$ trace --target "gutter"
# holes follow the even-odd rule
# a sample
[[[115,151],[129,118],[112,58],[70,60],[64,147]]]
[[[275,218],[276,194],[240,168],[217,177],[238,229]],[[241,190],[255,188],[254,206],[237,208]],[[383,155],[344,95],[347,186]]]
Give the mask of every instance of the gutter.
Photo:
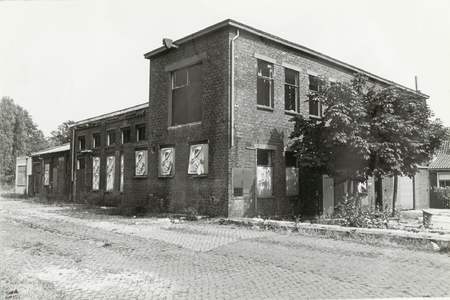
[[[239,36],[239,30],[238,28],[236,36],[231,40],[231,62],[230,71],[231,75],[230,94],[230,110],[231,108],[230,115],[230,129],[231,143],[231,147],[235,146],[234,145],[234,111],[235,107],[234,86],[234,71],[235,49],[235,41]]]

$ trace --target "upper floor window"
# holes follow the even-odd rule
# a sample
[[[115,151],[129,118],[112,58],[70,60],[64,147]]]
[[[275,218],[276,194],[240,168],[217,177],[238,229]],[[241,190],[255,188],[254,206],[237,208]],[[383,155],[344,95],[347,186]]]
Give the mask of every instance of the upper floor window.
[[[201,121],[202,117],[202,73],[201,64],[197,64],[192,66],[177,70],[172,73],[172,118],[171,125],[178,125],[191,123]]]
[[[100,146],[100,133],[94,133],[93,136],[93,142],[92,144],[93,148],[99,148]]]
[[[319,100],[313,100],[311,95],[310,97],[309,102],[309,115],[315,117],[321,117],[322,111],[321,113],[322,108],[321,104]],[[316,76],[310,75],[309,76],[309,91],[312,93],[316,92],[315,93],[319,92],[319,82]]]
[[[116,132],[114,131],[108,131],[107,134],[107,145],[114,145],[116,142]]]
[[[273,64],[265,61],[258,60],[257,84],[257,105],[265,106],[272,108],[274,107],[274,103],[273,99],[274,95],[273,82]]]
[[[136,128],[136,140],[138,141],[142,141],[146,140],[145,131],[145,124],[141,124],[143,125],[137,125]]]
[[[123,144],[128,143],[130,143],[130,128],[125,128],[121,130],[122,142]]]
[[[298,93],[298,84],[299,86],[298,80],[299,76],[297,75],[300,74],[296,71],[288,69],[285,69],[285,109],[286,111],[290,111],[299,112]]]
[[[78,136],[78,150],[84,150],[86,148],[85,143],[85,138],[84,136],[80,136],[79,138]]]

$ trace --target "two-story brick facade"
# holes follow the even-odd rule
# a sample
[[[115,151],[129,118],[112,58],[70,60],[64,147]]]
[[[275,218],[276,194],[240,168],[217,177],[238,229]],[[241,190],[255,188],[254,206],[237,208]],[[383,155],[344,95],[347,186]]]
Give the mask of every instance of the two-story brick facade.
[[[311,118],[321,117],[321,104],[308,101],[309,92],[317,89],[314,78],[322,74],[330,80],[349,81],[356,72],[366,73],[371,83],[380,85],[393,84],[387,80],[309,49],[232,20],[227,20],[176,41],[164,39],[164,46],[144,55],[150,62],[149,147],[154,150],[149,155],[149,184],[151,192],[170,199],[176,212],[192,206],[204,213],[213,212],[230,216],[245,216],[282,214],[292,212],[292,198],[298,197],[299,191],[299,173],[289,148],[289,135],[293,125],[289,120],[298,113]],[[332,179],[325,176],[311,182],[317,189],[316,194],[322,200],[323,212],[334,205],[335,189],[357,189],[353,184],[337,186]],[[173,155],[171,162],[173,169],[170,175],[161,175],[161,159],[168,148]],[[193,159],[195,148],[204,154],[202,171],[191,172],[190,165]],[[369,195],[374,193],[373,183],[369,188]],[[368,198],[369,203],[374,201],[373,196]],[[300,178],[307,181],[311,178]]]

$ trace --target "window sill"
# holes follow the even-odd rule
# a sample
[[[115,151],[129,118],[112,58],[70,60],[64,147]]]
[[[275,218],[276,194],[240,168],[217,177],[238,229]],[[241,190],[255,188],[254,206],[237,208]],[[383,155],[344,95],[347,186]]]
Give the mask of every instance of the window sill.
[[[266,106],[261,105],[257,105],[257,109],[260,110],[270,111],[273,112],[274,110],[274,108]]]
[[[208,174],[204,174],[198,175],[194,174],[190,174],[189,173],[190,177],[195,178],[205,178],[209,175]]]
[[[257,196],[258,199],[274,199],[277,197],[273,196],[259,197]]]
[[[319,120],[323,118],[320,116],[313,115],[309,115],[309,118],[312,119]]]
[[[295,111],[289,110],[285,110],[285,114],[290,115],[296,116],[301,114]]]
[[[136,175],[132,178],[137,179],[146,179],[147,177],[147,175],[144,175],[140,176]]]
[[[186,127],[199,126],[203,123],[200,121],[198,122],[194,122],[185,124],[175,125],[171,125],[167,128],[170,130],[173,130]]]
[[[158,176],[158,179],[165,179],[170,178],[168,179],[173,178],[174,178],[174,175],[166,176],[160,176],[162,175]]]

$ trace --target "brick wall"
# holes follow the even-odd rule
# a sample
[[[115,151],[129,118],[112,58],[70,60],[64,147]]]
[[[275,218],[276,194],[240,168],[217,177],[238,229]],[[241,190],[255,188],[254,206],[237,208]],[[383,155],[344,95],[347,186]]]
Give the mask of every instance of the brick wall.
[[[231,179],[229,183],[230,207],[231,215],[240,215],[251,216],[258,214],[270,215],[290,213],[292,210],[290,201],[286,197],[285,161],[284,154],[293,125],[289,120],[293,117],[292,113],[285,111],[284,85],[285,83],[284,66],[295,67],[299,74],[300,113],[307,117],[309,113],[308,99],[309,87],[309,72],[343,81],[352,79],[352,75],[333,65],[284,46],[246,32],[242,30],[240,36],[236,39],[235,58],[235,83],[236,87],[235,100],[235,146],[230,152],[229,174],[233,168],[244,167],[256,169],[256,154],[255,145],[268,145],[275,146],[273,168],[273,183],[274,189],[272,198],[257,199],[258,212],[254,211],[255,204],[250,202],[255,201],[255,197],[245,200],[241,197],[234,197]],[[274,103],[273,110],[261,109],[257,108],[257,65],[258,57],[264,61],[264,55],[274,62]]]
[[[88,197],[103,197],[104,194],[119,194],[120,184],[120,155],[124,154],[124,180],[123,201],[130,201],[130,207],[141,203],[145,205],[148,199],[149,192],[148,179],[146,176],[140,177],[135,176],[135,151],[143,149],[148,150],[148,134],[149,128],[147,119],[148,117],[148,109],[146,108],[105,118],[100,120],[89,122],[75,127],[75,149],[73,193],[76,202],[82,202]],[[106,191],[106,169],[108,156],[115,156],[114,186],[112,191]],[[100,174],[99,189],[94,192],[92,187],[93,157],[100,157]],[[145,124],[146,128],[146,140],[142,141],[137,141],[136,125]],[[121,130],[125,128],[130,128],[130,143],[122,143],[121,136]],[[107,133],[111,131],[115,132],[116,140],[114,145],[107,145]],[[100,147],[93,148],[93,134],[100,134]],[[85,158],[85,169],[77,169],[77,159]],[[78,144],[79,137],[85,137],[85,150],[80,150]]]
[[[150,68],[150,113],[149,118],[151,123],[150,134],[150,147],[155,150],[149,156],[149,178],[153,197],[169,199],[171,211],[182,212],[189,207],[195,208],[201,213],[206,213],[226,215],[228,171],[228,127],[229,63],[229,34],[227,30],[220,30],[212,34],[206,35],[182,44],[176,49],[167,50],[158,55],[151,57]],[[171,70],[167,70],[166,66],[185,67],[193,62],[201,62],[202,76],[202,117],[200,122],[176,126],[170,125]],[[205,176],[188,175],[188,168],[190,145],[196,142],[207,142],[209,146],[209,173]],[[175,148],[175,173],[173,177],[163,178],[158,177],[158,157],[159,149],[169,144]]]

